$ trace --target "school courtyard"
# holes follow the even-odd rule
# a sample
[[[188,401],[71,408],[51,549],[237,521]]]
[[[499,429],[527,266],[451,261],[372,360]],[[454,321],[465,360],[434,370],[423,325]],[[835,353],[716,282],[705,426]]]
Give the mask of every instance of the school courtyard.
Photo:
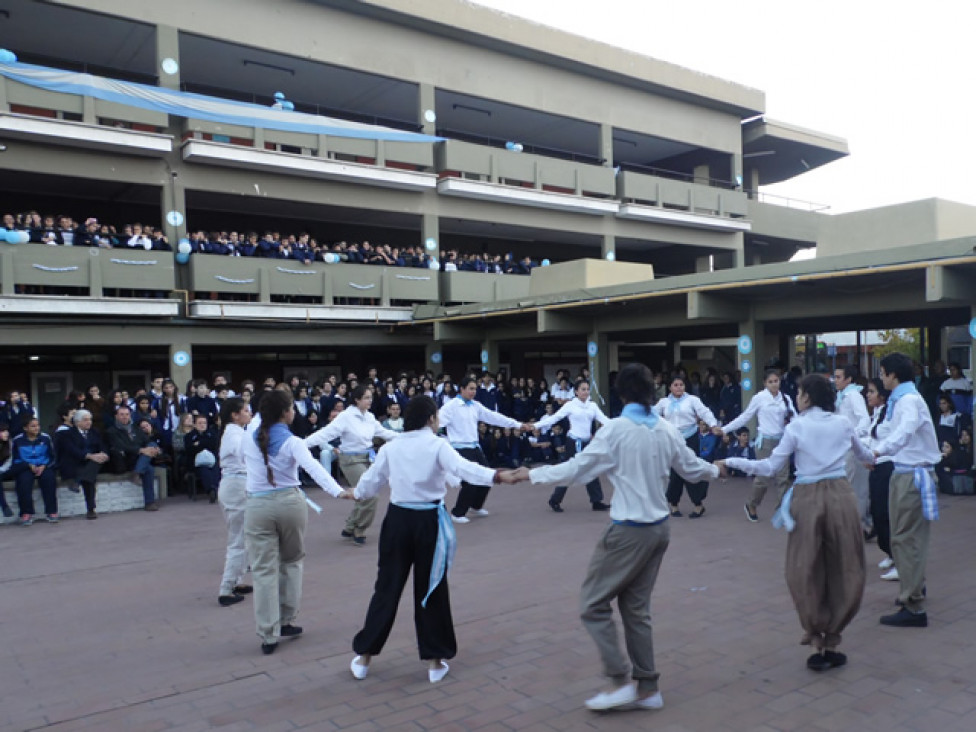
[[[405,601],[387,649],[373,661],[368,679],[356,682],[349,673],[351,639],[362,621],[375,577],[377,525],[362,549],[338,537],[348,505],[312,491],[326,512],[309,516],[301,638],[282,642],[274,655],[261,655],[250,599],[226,609],[216,604],[226,534],[219,507],[180,496],[168,499],[159,513],[133,512],[29,526],[0,525],[0,628],[0,730],[205,730],[281,732],[288,730],[654,730],[661,732],[716,730],[882,730],[886,732],[976,730],[976,564],[973,560],[976,499],[940,495],[941,518],[933,532],[928,584],[930,627],[899,630],[878,625],[878,616],[893,611],[897,584],[878,580],[878,547],[867,545],[868,581],[860,613],[844,637],[849,665],[820,675],[805,668],[807,654],[783,578],[785,535],[769,525],[770,505],[760,507],[761,524],[748,524],[742,511],[746,480],[712,483],[703,520],[672,519],[672,541],[652,601],[657,660],[665,706],[659,711],[589,712],[582,703],[603,685],[594,646],[578,622],[577,597],[584,570],[608,517],[591,511],[581,488],[571,490],[560,516],[547,510],[545,490],[506,486],[494,488],[487,505],[493,514],[459,527],[459,552],[450,580],[459,649],[446,680],[433,686],[416,655],[411,609]]]

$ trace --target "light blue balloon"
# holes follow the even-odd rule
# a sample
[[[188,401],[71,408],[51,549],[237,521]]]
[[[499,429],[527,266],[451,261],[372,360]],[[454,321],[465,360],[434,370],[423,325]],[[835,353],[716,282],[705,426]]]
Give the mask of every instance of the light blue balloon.
[[[543,259],[541,263],[541,266],[545,267],[550,266],[551,263],[549,259]]]
[[[286,111],[294,111],[295,107],[294,103],[286,100],[282,102],[282,108]]]
[[[25,231],[19,231],[15,233],[18,235],[18,239],[17,243],[26,243],[29,241],[30,237],[29,233]]]
[[[12,64],[17,62],[17,56],[13,52],[6,49],[0,49],[0,63],[5,64]]]
[[[19,234],[22,232],[12,231],[6,231],[3,237],[5,241],[11,244],[16,244],[21,243]]]
[[[5,228],[1,227],[0,227],[0,238],[6,239],[7,230]]]
[[[282,92],[278,91],[273,94],[274,99],[279,100],[284,100],[286,95]]]
[[[176,253],[176,261],[180,264],[187,264],[190,258],[189,253],[181,252]]]

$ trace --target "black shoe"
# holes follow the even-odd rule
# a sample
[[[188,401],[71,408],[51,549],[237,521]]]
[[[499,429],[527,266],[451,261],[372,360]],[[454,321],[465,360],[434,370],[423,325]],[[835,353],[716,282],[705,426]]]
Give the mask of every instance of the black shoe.
[[[359,536],[353,536],[352,540],[355,546],[363,546],[367,543],[365,537]]]
[[[289,624],[281,626],[280,633],[281,637],[295,637],[300,635],[304,632],[302,627]]]
[[[696,519],[701,518],[704,514],[706,510],[704,505],[697,507],[701,509],[697,512],[693,511],[689,513],[689,519]]]
[[[548,503],[549,506],[554,512],[559,513],[565,512],[563,508],[562,510],[560,503],[550,500]]]
[[[893,614],[880,617],[880,623],[884,625],[896,627],[927,627],[928,623],[926,613],[913,613],[906,608],[902,607],[899,611]]]
[[[830,662],[823,653],[818,652],[813,654],[807,659],[806,664],[808,669],[820,672],[830,668]]]
[[[830,668],[840,667],[846,664],[847,658],[845,654],[838,652],[829,650],[825,650],[823,654],[825,659],[829,664]]]
[[[222,595],[218,597],[218,601],[221,607],[227,607],[241,602],[245,599],[242,595],[234,594],[229,595]]]
[[[670,516],[675,518],[683,516],[682,512],[676,507],[672,507],[670,510]]]
[[[342,538],[353,538],[354,536],[353,532],[343,529],[340,534]]]
[[[744,505],[744,509],[746,514],[749,521],[754,523],[759,521],[759,518],[756,512],[749,507],[748,505]]]
[[[12,509],[7,506],[3,506],[2,509],[3,516],[7,518],[13,517],[13,513]]]
[[[253,592],[253,587],[250,585],[236,585],[233,589],[234,594],[240,595],[244,595],[249,594]]]
[[[261,648],[263,655],[270,655],[275,652],[277,647],[277,643],[262,643]]]
[[[876,532],[873,528],[870,531],[866,530],[863,531],[864,540],[866,543],[869,542],[877,536]]]
[[[86,519],[90,520],[94,520],[98,518],[97,513],[93,510],[89,510],[86,514]]]
[[[212,504],[216,503],[217,499],[217,491],[213,489],[209,491],[209,500],[210,504]]]
[[[74,493],[79,493],[80,491],[78,484],[74,483],[68,485],[68,490]]]
[[[602,502],[598,501],[592,503],[592,511],[605,511],[609,510],[610,506]]]

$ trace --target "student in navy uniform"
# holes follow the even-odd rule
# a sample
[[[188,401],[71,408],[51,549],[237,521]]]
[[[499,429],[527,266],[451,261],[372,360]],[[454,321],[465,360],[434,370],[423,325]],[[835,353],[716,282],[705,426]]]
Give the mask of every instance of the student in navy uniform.
[[[32,493],[35,480],[40,488],[44,503],[46,519],[50,524],[59,522],[57,495],[57,481],[55,473],[56,457],[53,442],[49,436],[41,432],[40,423],[36,417],[31,417],[23,426],[23,432],[14,438],[11,445],[12,462],[9,474],[14,478],[20,514],[19,524],[23,526],[31,526],[35,510]]]
[[[215,431],[209,425],[205,414],[197,414],[194,420],[194,430],[185,436],[185,447],[188,462],[194,466],[194,471],[204,492],[208,494],[211,503],[216,503],[220,477],[220,471],[218,462],[219,450],[219,439]]]
[[[753,447],[750,443],[750,434],[748,429],[743,427],[736,432],[736,443],[729,446],[727,457],[741,458],[751,460],[756,460],[756,453]],[[741,477],[746,475],[742,471],[729,469],[729,474],[734,477]]]
[[[197,379],[192,382],[191,387],[194,393],[185,400],[185,411],[195,415],[203,415],[207,417],[209,426],[216,425],[219,412],[219,408],[217,404],[216,399],[210,396],[210,391],[206,380],[202,379]]]

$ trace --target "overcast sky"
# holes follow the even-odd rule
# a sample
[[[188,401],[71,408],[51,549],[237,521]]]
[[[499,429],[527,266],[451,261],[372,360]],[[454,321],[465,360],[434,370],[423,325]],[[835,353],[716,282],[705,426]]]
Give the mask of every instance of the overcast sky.
[[[933,0],[921,4],[859,0],[784,1],[780,0],[700,0],[684,3],[671,0],[471,0],[490,7],[765,91],[766,116],[847,139],[851,156],[784,183],[762,189],[769,193],[829,205],[833,213],[934,197],[976,204],[976,0]]]

